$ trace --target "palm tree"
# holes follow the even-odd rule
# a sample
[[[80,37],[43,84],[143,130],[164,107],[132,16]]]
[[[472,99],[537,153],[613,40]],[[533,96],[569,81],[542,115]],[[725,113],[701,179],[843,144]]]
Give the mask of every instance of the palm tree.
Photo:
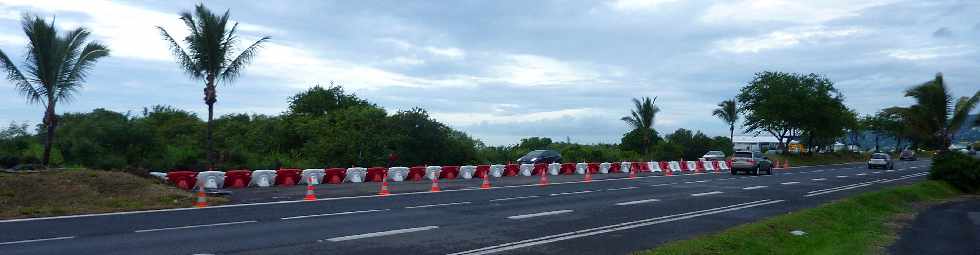
[[[734,143],[734,134],[735,124],[739,118],[735,100],[724,100],[718,104],[718,108],[714,110],[712,114],[727,123],[730,127],[730,137]]]
[[[186,11],[180,13],[180,18],[186,26],[190,33],[183,40],[187,48],[180,45],[164,28],[156,26],[164,40],[169,44],[171,51],[180,67],[192,78],[204,81],[204,101],[208,107],[207,132],[207,146],[208,168],[212,169],[214,165],[214,157],[212,133],[213,107],[217,100],[216,95],[216,85],[220,82],[231,82],[241,74],[245,67],[255,57],[258,50],[270,37],[264,36],[242,50],[237,56],[233,54],[238,41],[237,30],[238,22],[228,27],[230,13],[226,10],[223,15],[218,16],[202,4],[197,4],[194,12]]]
[[[25,14],[22,19],[22,28],[29,41],[25,60],[23,66],[26,73],[21,72],[5,53],[0,50],[0,64],[7,74],[7,79],[11,81],[30,104],[40,103],[45,109],[42,125],[46,128],[42,161],[42,165],[48,166],[57,123],[56,107],[59,102],[68,102],[83,84],[88,73],[98,60],[109,55],[109,51],[107,47],[97,42],[88,40],[90,33],[86,28],[80,27],[66,32],[59,35],[53,21],[49,23],[40,17]]]
[[[635,105],[635,109],[631,111],[631,116],[625,116],[620,119],[624,121],[635,130],[641,130],[643,136],[644,154],[648,154],[651,141],[650,131],[654,130],[653,126],[655,121],[656,114],[660,111],[659,107],[655,105],[656,97],[652,99],[648,97],[644,97],[642,100],[635,98],[631,99]]]
[[[913,128],[933,139],[932,142],[941,146],[940,150],[947,150],[952,143],[953,135],[957,133],[964,124],[969,114],[976,106],[980,98],[980,90],[971,97],[961,97],[953,105],[952,98],[943,79],[942,73],[938,73],[934,80],[921,84],[906,91],[906,97],[913,97],[917,103],[908,108],[907,112],[911,118],[911,124]],[[971,123],[968,125],[975,125],[978,123]]]

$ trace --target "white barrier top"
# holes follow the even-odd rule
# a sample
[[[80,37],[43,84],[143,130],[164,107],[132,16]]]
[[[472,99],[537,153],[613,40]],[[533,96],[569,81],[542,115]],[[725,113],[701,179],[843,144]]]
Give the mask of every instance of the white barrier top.
[[[553,175],[558,175],[560,171],[561,164],[557,163],[550,163],[548,166],[548,174]]]
[[[403,181],[407,175],[409,171],[409,167],[390,167],[387,174],[392,181],[399,182]]]
[[[601,163],[600,162],[599,173],[605,174],[609,173],[609,169],[611,168],[611,163],[605,162]]]
[[[430,166],[426,167],[426,177],[430,180],[434,180],[438,179],[441,172],[441,166]]]
[[[203,185],[207,189],[217,189],[223,187],[224,177],[225,173],[220,171],[204,171],[197,174],[197,185]]]
[[[461,176],[465,179],[469,179],[473,178],[473,176],[476,170],[476,166],[468,165],[464,165],[466,166],[462,166],[459,168],[460,176]]]
[[[500,177],[502,177],[505,166],[503,165],[495,164],[497,165],[491,165],[490,170],[490,172],[491,176],[499,178]]]
[[[630,172],[631,164],[630,162],[622,162],[620,165],[620,171],[623,173],[628,173]]]
[[[588,163],[577,163],[576,166],[576,174],[585,174],[588,169]]]
[[[274,185],[276,176],[277,175],[275,170],[254,170],[251,174],[251,180],[248,186],[269,187]]]
[[[298,183],[301,184],[308,184],[317,185],[321,183],[325,174],[325,169],[306,169],[301,172],[301,178]],[[311,176],[312,178],[312,184],[311,181]]]
[[[520,174],[523,176],[531,176],[533,171],[534,165],[532,164],[521,164],[520,167]]]
[[[366,178],[367,169],[362,167],[352,167],[347,169],[346,174],[344,181],[348,181],[350,182],[357,183],[364,182],[365,176]]]

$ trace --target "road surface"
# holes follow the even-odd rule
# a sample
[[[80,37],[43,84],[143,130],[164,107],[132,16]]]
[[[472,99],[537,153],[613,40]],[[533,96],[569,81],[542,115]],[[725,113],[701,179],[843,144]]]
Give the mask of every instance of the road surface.
[[[285,197],[249,198],[246,204],[141,212],[0,221],[0,254],[393,254],[623,254],[654,247],[667,241],[683,239],[776,215],[811,207],[854,194],[923,180],[928,170],[929,161],[897,162],[894,170],[869,170],[862,164],[848,164],[778,170],[771,176],[753,176],[718,173],[665,176],[645,174],[630,180],[624,173],[595,175],[595,182],[581,183],[582,175],[550,176],[550,186],[537,186],[537,177],[509,177],[494,180],[494,189],[479,190],[480,180],[456,180],[444,184],[442,193],[428,193],[428,183],[391,183],[394,195],[383,197],[371,195],[378,183],[318,185],[321,199],[311,202],[299,202],[304,187],[268,190],[289,195]],[[255,195],[253,189],[237,191],[244,196]]]

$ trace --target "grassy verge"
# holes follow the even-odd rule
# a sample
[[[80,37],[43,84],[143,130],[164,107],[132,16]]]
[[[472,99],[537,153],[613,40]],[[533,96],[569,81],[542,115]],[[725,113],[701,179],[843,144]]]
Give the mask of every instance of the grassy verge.
[[[830,153],[826,154],[800,155],[786,154],[788,155],[769,155],[770,159],[777,160],[781,163],[785,160],[789,160],[791,166],[809,166],[833,164],[845,163],[862,162],[867,161],[870,155],[855,153]]]
[[[139,177],[127,173],[90,170],[64,170],[60,171],[47,171],[36,173],[0,173],[0,219],[53,216],[77,214],[186,207],[191,205],[194,200],[192,193],[180,190],[151,179]],[[225,198],[209,198],[209,203],[217,203],[228,202]]]
[[[916,184],[891,188],[880,191],[867,193],[814,208],[775,217],[758,222],[740,225],[718,233],[710,234],[693,239],[670,242],[660,247],[636,254],[871,254],[883,252],[882,248],[894,241],[896,237],[896,229],[886,224],[899,215],[913,210],[913,204],[951,198],[961,193],[944,182],[929,181]],[[802,236],[795,236],[789,233],[794,230],[802,230],[808,234]]]

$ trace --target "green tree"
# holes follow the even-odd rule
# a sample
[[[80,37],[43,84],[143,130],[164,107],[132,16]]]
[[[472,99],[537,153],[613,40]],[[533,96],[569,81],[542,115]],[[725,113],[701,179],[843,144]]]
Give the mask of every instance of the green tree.
[[[289,113],[316,116],[323,116],[332,111],[358,105],[370,105],[370,103],[351,94],[346,94],[342,86],[335,85],[332,81],[329,87],[325,89],[321,86],[317,85],[307,90],[289,98]]]
[[[648,129],[635,129],[625,134],[621,137],[620,149],[630,151],[639,152],[643,152],[647,147],[646,139],[649,139],[650,143],[653,145],[659,144],[662,139],[659,135],[656,130]],[[650,156],[645,154],[644,156]]]
[[[738,110],[736,105],[736,100],[725,100],[719,103],[717,108],[713,111],[712,115],[722,120],[730,126],[730,138],[734,140],[734,135],[735,125],[739,118],[738,114]]]
[[[27,76],[10,60],[6,53],[0,51],[0,64],[7,74],[7,79],[11,81],[29,103],[39,103],[45,107],[43,124],[46,129],[45,133],[44,148],[41,161],[44,166],[49,164],[52,147],[55,139],[55,132],[57,125],[56,105],[60,102],[65,102],[71,99],[82,86],[88,73],[98,60],[109,55],[109,48],[97,42],[88,40],[90,33],[86,28],[80,27],[59,35],[58,31],[53,21],[49,23],[38,16],[24,15],[22,19],[22,30],[28,38],[27,53],[24,64]]]
[[[223,15],[218,16],[202,4],[197,4],[194,12],[186,11],[180,13],[180,20],[184,22],[189,33],[183,40],[187,47],[182,46],[162,27],[157,27],[163,38],[169,45],[178,65],[191,77],[205,81],[204,100],[208,107],[207,130],[207,148],[208,168],[213,168],[215,161],[215,153],[213,149],[212,125],[213,115],[213,107],[217,100],[216,87],[219,82],[229,83],[239,76],[256,55],[258,50],[270,37],[264,36],[241,51],[236,56],[233,52],[237,46],[238,38],[237,31],[238,23],[234,23],[230,28],[227,26],[230,19],[230,14],[227,10]]]
[[[954,103],[944,81],[942,73],[938,73],[934,79],[907,90],[905,96],[913,98],[917,103],[908,108],[911,127],[921,134],[925,134],[929,139],[930,144],[941,150],[947,150],[952,142],[954,134],[965,125],[975,125],[979,123],[965,123],[968,116],[980,100],[980,91],[975,92],[972,97],[961,97]]]
[[[648,97],[645,97],[641,99],[634,98],[632,99],[635,108],[631,111],[631,115],[622,117],[621,120],[625,122],[634,130],[655,130],[654,127],[656,114],[660,111],[659,107],[655,105],[656,97],[652,99]],[[644,155],[649,154],[649,150],[652,143],[652,137],[649,136],[650,132],[642,132],[643,136],[643,151]]]

